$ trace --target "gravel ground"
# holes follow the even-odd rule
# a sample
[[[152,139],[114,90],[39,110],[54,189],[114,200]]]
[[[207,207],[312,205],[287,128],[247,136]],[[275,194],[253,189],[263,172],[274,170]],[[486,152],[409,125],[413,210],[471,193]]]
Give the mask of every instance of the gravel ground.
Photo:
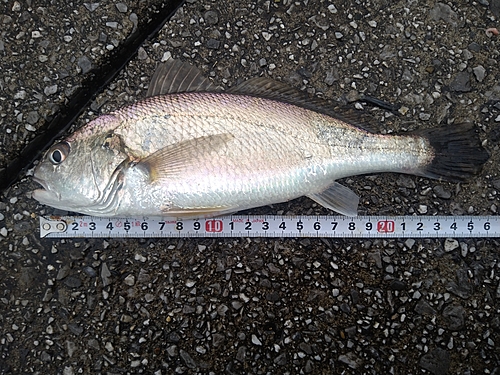
[[[220,374],[339,374],[500,374],[500,258],[498,240],[447,240],[423,239],[377,240],[274,239],[56,240],[38,238],[38,216],[55,212],[31,199],[30,192],[37,185],[26,178],[1,195],[0,206],[0,373],[104,374]],[[399,132],[470,120],[477,124],[478,131],[492,157],[480,175],[468,184],[447,184],[416,177],[387,174],[350,178],[342,181],[360,194],[362,214],[453,214],[498,215],[500,182],[498,171],[500,130],[499,36],[486,34],[486,28],[499,27],[500,0],[440,3],[432,1],[301,1],[279,0],[248,2],[190,0],[163,29],[158,38],[143,46],[138,55],[78,121],[77,127],[101,114],[144,97],[156,63],[168,54],[191,62],[225,88],[251,76],[267,75],[313,94],[346,102],[360,92],[403,106],[397,115],[357,104],[359,111],[369,116],[381,132]],[[75,92],[90,69],[99,65],[127,37],[156,1],[82,3],[48,2],[44,5],[29,0],[0,3],[0,166],[5,166]],[[255,210],[251,213],[327,214],[325,210],[306,198]]]

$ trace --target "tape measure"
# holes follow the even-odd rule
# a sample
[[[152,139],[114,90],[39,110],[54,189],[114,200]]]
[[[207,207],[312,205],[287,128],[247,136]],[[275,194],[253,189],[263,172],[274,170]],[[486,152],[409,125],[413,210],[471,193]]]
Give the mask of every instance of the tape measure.
[[[500,237],[500,216],[360,216],[356,217],[334,216],[286,216],[232,215],[223,217],[196,219],[183,219],[164,217],[102,218],[90,216],[61,216],[40,217],[40,237],[59,238],[142,238],[196,237],[319,237],[342,238],[440,238],[457,237],[461,238],[484,237]]]

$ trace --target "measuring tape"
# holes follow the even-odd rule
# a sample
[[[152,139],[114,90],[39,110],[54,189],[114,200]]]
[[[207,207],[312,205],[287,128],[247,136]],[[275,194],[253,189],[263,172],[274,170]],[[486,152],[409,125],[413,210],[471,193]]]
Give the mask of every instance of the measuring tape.
[[[320,237],[343,238],[440,238],[457,237],[461,238],[484,237],[500,237],[500,216],[360,216],[356,217],[336,216],[284,216],[233,215],[221,217],[198,219],[183,219],[164,217],[118,218],[102,218],[90,216],[62,216],[40,217],[40,237],[59,238],[141,238],[194,237]]]

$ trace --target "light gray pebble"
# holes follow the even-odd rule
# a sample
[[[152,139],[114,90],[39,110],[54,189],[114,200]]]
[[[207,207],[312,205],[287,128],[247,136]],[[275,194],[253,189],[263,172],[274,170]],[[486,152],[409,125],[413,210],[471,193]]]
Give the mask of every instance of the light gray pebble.
[[[167,348],[167,353],[170,357],[174,357],[178,355],[177,345],[172,345],[168,347]]]
[[[418,212],[421,214],[426,214],[428,212],[428,208],[427,205],[419,205],[418,208]]]
[[[208,10],[210,11],[205,12],[204,17],[206,23],[210,25],[214,25],[218,23],[219,21],[218,13],[217,12],[213,10]]]
[[[444,249],[446,252],[450,252],[458,248],[459,247],[459,243],[456,239],[448,238],[446,238],[444,244]]]
[[[33,125],[37,123],[39,119],[39,115],[37,111],[30,111],[26,117],[26,121],[30,124]]]
[[[135,276],[134,276],[130,274],[126,276],[124,280],[124,283],[129,286],[133,286],[135,283]]]
[[[416,185],[413,178],[404,175],[400,175],[397,180],[396,182],[397,186],[404,187],[410,189],[415,189],[416,187]]]
[[[23,100],[26,98],[26,91],[24,90],[22,90],[18,92],[14,95],[14,99],[18,99]]]
[[[89,72],[92,68],[92,64],[88,57],[86,56],[82,56],[77,59],[77,64],[80,68],[81,69],[83,74],[85,74]]]
[[[111,273],[106,263],[102,263],[101,270],[101,277],[103,284],[104,287],[111,284]]]
[[[414,245],[416,241],[413,239],[409,238],[405,241],[405,245],[408,249],[412,249],[412,248]]]
[[[116,3],[115,5],[117,9],[120,13],[126,13],[128,9],[127,5],[125,3],[119,2],[121,3]]]
[[[434,187],[433,190],[437,197],[444,199],[450,199],[451,197],[451,193],[449,190],[445,189],[444,189],[442,185],[438,185]]]
[[[427,121],[431,118],[431,114],[422,112],[420,112],[419,115],[419,119],[423,121]]]
[[[486,69],[481,65],[479,65],[473,68],[473,72],[478,82],[482,82],[484,79],[486,75]]]
[[[84,3],[85,8],[90,12],[92,12],[96,10],[98,8],[99,4],[100,3]]]
[[[261,346],[262,344],[262,343],[258,337],[254,334],[252,334],[251,339],[252,343],[255,345]]]
[[[148,57],[148,55],[146,51],[143,47],[141,47],[138,49],[138,53],[137,56],[139,60],[146,60]]]
[[[49,86],[48,86],[44,88],[44,94],[48,96],[51,95],[55,94],[57,92],[58,86],[57,84]]]
[[[67,265],[65,265],[60,268],[56,277],[56,280],[62,280],[68,276],[70,271],[70,267]]]
[[[71,358],[76,350],[76,344],[72,341],[66,341],[66,349],[69,357]]]

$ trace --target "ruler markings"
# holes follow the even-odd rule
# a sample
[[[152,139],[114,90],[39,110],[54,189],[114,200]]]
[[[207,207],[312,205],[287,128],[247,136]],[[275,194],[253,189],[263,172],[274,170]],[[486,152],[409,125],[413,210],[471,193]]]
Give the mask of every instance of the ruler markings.
[[[220,217],[197,219],[179,219],[168,217],[104,218],[89,216],[62,216],[40,217],[40,237],[61,238],[157,238],[202,237],[265,237],[269,238],[290,237],[368,238],[436,238],[457,237],[462,238],[485,237],[500,237],[500,216],[360,216],[356,217],[332,216],[232,215]]]

